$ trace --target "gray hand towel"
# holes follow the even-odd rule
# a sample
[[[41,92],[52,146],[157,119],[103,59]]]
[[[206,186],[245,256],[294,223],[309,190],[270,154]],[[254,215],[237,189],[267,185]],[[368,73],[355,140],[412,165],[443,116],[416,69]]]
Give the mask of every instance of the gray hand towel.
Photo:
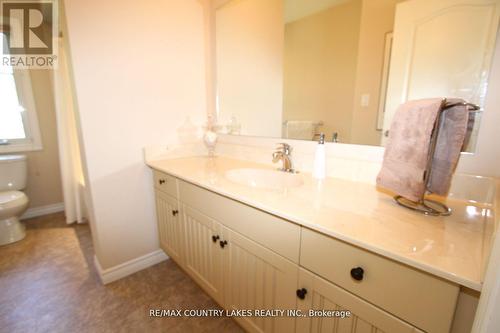
[[[440,195],[447,195],[450,187],[453,174],[455,170],[468,132],[469,116],[468,108],[464,105],[464,101],[459,99],[449,99],[446,104],[458,104],[455,106],[444,110],[441,116],[439,133],[433,158],[432,165],[427,186],[428,191]]]

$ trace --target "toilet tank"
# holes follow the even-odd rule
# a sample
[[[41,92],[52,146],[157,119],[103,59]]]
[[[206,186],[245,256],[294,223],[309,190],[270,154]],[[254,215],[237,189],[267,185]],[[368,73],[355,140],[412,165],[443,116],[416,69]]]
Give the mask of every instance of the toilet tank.
[[[0,191],[17,190],[21,190],[25,188],[27,179],[27,163],[25,155],[0,155]]]

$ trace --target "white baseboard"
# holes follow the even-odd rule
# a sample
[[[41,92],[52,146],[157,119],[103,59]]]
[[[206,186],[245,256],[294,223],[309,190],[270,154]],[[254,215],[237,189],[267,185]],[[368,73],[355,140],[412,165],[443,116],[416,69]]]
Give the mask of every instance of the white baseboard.
[[[45,215],[54,213],[64,211],[64,203],[62,202],[60,203],[59,203],[43,206],[29,208],[21,217],[21,220],[32,218]]]
[[[94,262],[96,269],[103,284],[107,284],[117,280],[154,265],[163,261],[169,258],[161,249],[142,256],[112,267],[107,269],[103,269],[99,262],[98,258],[94,255]]]

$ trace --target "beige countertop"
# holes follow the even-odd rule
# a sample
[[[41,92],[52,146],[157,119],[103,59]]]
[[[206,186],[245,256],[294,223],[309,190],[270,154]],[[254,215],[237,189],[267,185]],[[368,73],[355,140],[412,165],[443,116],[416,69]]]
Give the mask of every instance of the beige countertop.
[[[481,290],[484,267],[489,254],[493,220],[493,205],[469,200],[448,199],[447,204],[454,210],[450,217],[432,217],[423,215],[398,206],[389,194],[378,191],[375,185],[334,178],[328,178],[321,182],[316,181],[307,173],[298,174],[303,178],[304,184],[298,187],[278,190],[255,188],[231,182],[225,176],[226,171],[239,168],[254,168],[271,169],[269,166],[225,157],[192,157],[186,158],[147,161],[150,167],[225,196],[275,215],[300,225],[336,238],[370,251],[478,291]]]

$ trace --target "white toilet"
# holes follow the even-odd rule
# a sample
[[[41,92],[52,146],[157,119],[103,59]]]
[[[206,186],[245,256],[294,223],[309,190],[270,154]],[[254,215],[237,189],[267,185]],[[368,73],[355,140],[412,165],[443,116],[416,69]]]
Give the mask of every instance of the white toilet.
[[[25,237],[25,227],[20,223],[19,218],[26,210],[28,205],[28,198],[24,193],[20,191],[26,187],[27,173],[27,167],[26,156],[22,155],[0,155],[0,246],[18,241]]]

